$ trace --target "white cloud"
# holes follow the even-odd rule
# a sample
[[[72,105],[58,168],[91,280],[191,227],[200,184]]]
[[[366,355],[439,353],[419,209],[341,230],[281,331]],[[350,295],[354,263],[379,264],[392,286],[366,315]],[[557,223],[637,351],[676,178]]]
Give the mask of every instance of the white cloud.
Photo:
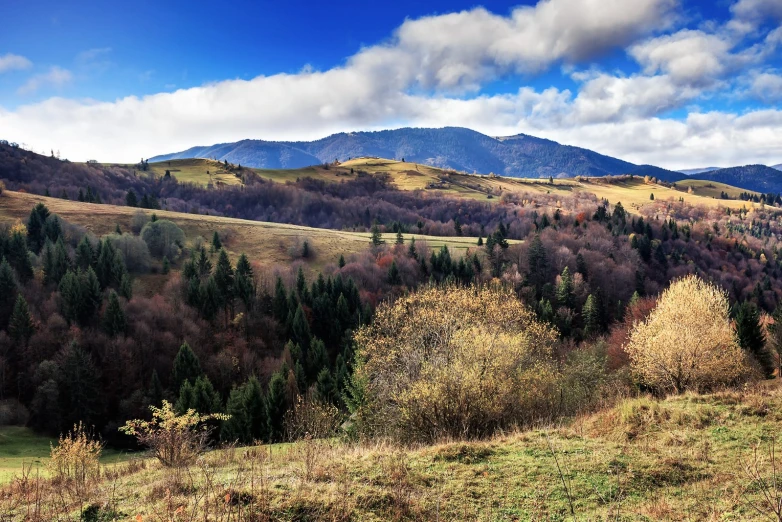
[[[764,22],[775,20],[782,20],[782,3],[778,0],[738,0],[730,9],[734,17],[731,23],[733,28],[737,29],[752,30]]]
[[[782,100],[782,75],[767,72],[756,74],[752,80],[750,92],[756,97],[764,101],[769,103]]]
[[[46,86],[60,87],[70,82],[73,76],[71,72],[58,66],[52,66],[47,72],[35,75],[28,79],[18,90],[18,94],[30,94],[35,92],[39,89]]]
[[[0,73],[15,70],[21,70],[30,68],[32,65],[31,61],[23,56],[10,53],[6,53],[5,55],[0,55]]]
[[[0,129],[14,129],[13,141],[31,143],[38,149],[59,149],[72,160],[95,158],[107,161],[127,161],[195,146],[251,138],[282,140],[316,139],[333,132],[405,126],[467,126],[494,136],[524,132],[594,149],[632,161],[674,167],[782,161],[782,111],[772,110],[743,114],[695,113],[684,119],[662,118],[661,113],[682,107],[729,83],[739,68],[762,59],[760,49],[737,46],[738,40],[720,29],[682,30],[667,36],[648,36],[655,31],[670,26],[675,0],[543,0],[534,7],[515,8],[508,16],[499,16],[482,9],[405,21],[386,43],[363,49],[339,67],[320,72],[307,67],[297,73],[262,76],[249,80],[230,80],[142,97],[129,96],[112,102],[55,98],[9,110],[0,107]],[[577,92],[553,88],[537,90],[525,86],[513,93],[464,97],[498,76],[510,72],[532,73],[560,65],[580,85]],[[613,75],[594,67],[590,60],[608,50],[625,47],[643,70],[632,75]],[[782,39],[782,31],[765,36],[766,46]],[[70,80],[70,73],[61,69],[60,84]],[[756,77],[757,83],[771,85],[774,79]],[[44,84],[41,78],[32,90]]]

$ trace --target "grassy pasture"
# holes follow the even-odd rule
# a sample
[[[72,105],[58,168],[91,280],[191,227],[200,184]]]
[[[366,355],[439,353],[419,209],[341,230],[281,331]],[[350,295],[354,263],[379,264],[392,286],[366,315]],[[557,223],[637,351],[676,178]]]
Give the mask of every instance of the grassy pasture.
[[[318,270],[327,264],[336,262],[341,254],[347,255],[363,251],[370,246],[370,234],[366,232],[356,232],[322,229],[293,225],[163,211],[154,211],[159,219],[168,219],[176,223],[191,241],[199,236],[209,241],[216,230],[222,237],[229,237],[225,247],[234,256],[244,253],[253,261],[259,261],[262,265],[289,264],[294,256],[290,253],[299,251],[306,239],[314,255],[305,264],[312,270]],[[133,215],[140,210],[131,207],[83,203],[22,193],[7,191],[0,198],[0,221],[25,220],[34,205],[39,202],[45,203],[50,210],[70,222],[84,227],[98,236],[114,232],[117,223],[123,231],[129,231]],[[459,237],[443,237],[412,234],[405,236],[405,240],[415,237],[419,247],[427,243],[432,249],[447,245],[455,256],[463,255],[467,249],[477,247],[477,238]],[[383,238],[389,245],[395,242],[395,234],[387,233]],[[150,215],[153,211],[144,211]]]

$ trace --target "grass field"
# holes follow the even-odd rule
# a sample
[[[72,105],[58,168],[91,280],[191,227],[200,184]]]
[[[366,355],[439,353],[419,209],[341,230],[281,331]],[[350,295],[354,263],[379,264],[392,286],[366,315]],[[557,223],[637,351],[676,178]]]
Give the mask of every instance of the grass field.
[[[519,520],[653,520],[766,520],[771,511],[764,498],[777,502],[782,496],[777,482],[781,457],[769,453],[782,426],[782,396],[774,381],[773,386],[703,395],[689,394],[658,400],[645,397],[627,399],[599,413],[578,418],[567,425],[507,434],[487,441],[459,441],[423,447],[400,447],[381,442],[355,445],[337,440],[305,441],[282,448],[265,446],[214,451],[181,480],[154,463],[127,473],[114,482],[101,483],[90,501],[104,505],[111,499],[117,520],[168,520],[181,505],[187,516],[203,519],[207,501],[212,508],[231,509],[232,521],[253,510],[260,520],[358,520],[365,521],[402,520],[506,521]],[[215,520],[230,520],[224,512],[212,511]],[[758,479],[766,479],[767,489]]]
[[[51,444],[56,444],[58,440],[33,433],[31,429],[25,427],[7,426],[0,428],[0,484],[8,483],[15,475],[20,475],[23,469],[31,466],[32,473],[40,472],[41,476],[48,476],[46,465],[49,459]],[[108,449],[103,452],[102,463],[107,464],[113,464],[127,460],[128,454]]]
[[[732,197],[736,197],[745,190],[714,182],[688,180],[678,183],[676,189],[644,182],[643,178],[611,183],[599,178],[557,179],[550,183],[544,179],[510,178],[506,177],[460,173],[420,164],[377,158],[357,158],[327,168],[321,165],[295,169],[252,169],[262,178],[281,183],[290,182],[307,177],[332,182],[354,179],[359,171],[389,174],[394,185],[402,190],[424,190],[467,199],[497,202],[503,193],[526,192],[535,192],[567,195],[579,192],[591,193],[612,203],[622,202],[628,211],[634,212],[651,203],[650,194],[654,194],[656,200],[681,199],[690,204],[711,207],[750,208],[752,204],[738,200],[720,200],[720,192],[725,191]],[[178,168],[178,178],[206,185],[209,179],[205,171],[216,172],[222,168],[221,163],[203,159],[193,159],[149,164],[152,171],[162,175],[167,168],[174,174]],[[239,179],[228,173],[233,178],[225,183],[240,183]],[[695,193],[689,194],[686,189],[692,185]]]
[[[327,264],[336,262],[339,256],[362,252],[370,246],[370,234],[366,232],[351,232],[221,217],[163,211],[154,211],[159,218],[172,220],[184,231],[189,241],[199,236],[209,241],[216,230],[222,237],[229,238],[224,247],[235,257],[244,252],[252,261],[259,261],[262,265],[287,264],[297,257],[294,253],[300,252],[303,242],[307,241],[313,254],[305,263],[312,270],[318,270]],[[50,210],[69,222],[83,226],[98,236],[113,232],[117,223],[123,231],[130,231],[131,219],[139,209],[121,206],[91,204],[7,191],[0,198],[0,221],[25,220],[34,205],[39,202],[45,203]],[[476,247],[477,238],[461,237],[442,237],[411,234],[405,236],[407,242],[414,236],[419,245],[425,243],[434,249],[447,245],[454,255],[461,256],[470,248]],[[395,234],[385,234],[383,239],[389,243],[395,242]]]

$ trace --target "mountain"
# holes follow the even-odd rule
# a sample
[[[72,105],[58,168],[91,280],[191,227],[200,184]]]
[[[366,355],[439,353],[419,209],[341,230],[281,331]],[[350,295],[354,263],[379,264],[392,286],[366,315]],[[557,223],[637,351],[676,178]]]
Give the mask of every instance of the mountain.
[[[779,164],[771,166],[771,168],[773,168],[777,170],[782,170],[782,164]]]
[[[637,165],[589,150],[523,134],[504,137],[491,137],[466,128],[448,127],[439,129],[425,128],[408,128],[370,132],[339,133],[312,142],[279,142],[256,140],[247,140],[204,147],[194,147],[182,152],[151,157],[151,162],[188,158],[213,158],[256,168],[298,168],[315,164],[365,156],[372,156],[397,159],[473,173],[494,173],[506,176],[542,178],[550,177],[599,176],[622,174],[650,175],[666,181],[676,181],[686,178],[683,174],[648,165]]]
[[[716,171],[723,169],[720,167],[704,167],[706,168],[685,169],[676,171],[689,176]]]
[[[774,168],[763,165],[749,165],[745,166],[727,168],[691,176],[688,179],[708,180],[727,184],[747,190],[755,191],[765,193],[773,192],[778,193],[782,192],[782,171]]]

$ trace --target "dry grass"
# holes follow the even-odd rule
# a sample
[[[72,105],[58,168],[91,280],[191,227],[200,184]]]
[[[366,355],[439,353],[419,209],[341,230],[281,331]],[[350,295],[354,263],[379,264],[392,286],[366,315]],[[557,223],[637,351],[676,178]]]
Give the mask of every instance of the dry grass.
[[[662,400],[647,398],[631,399],[566,426],[510,434],[479,442],[459,441],[420,448],[402,448],[383,442],[352,444],[334,440],[307,440],[296,444],[227,449],[211,452],[177,479],[156,464],[146,463],[114,471],[95,484],[81,505],[115,517],[94,520],[289,520],[492,520],[763,520],[776,499],[770,445],[782,426],[782,393],[774,387],[703,395],[687,394]],[[71,503],[71,518],[53,515],[53,506],[67,506],[50,481],[23,476],[3,491],[0,510],[8,520],[78,520],[76,504]],[[28,516],[37,510],[52,518]]]

